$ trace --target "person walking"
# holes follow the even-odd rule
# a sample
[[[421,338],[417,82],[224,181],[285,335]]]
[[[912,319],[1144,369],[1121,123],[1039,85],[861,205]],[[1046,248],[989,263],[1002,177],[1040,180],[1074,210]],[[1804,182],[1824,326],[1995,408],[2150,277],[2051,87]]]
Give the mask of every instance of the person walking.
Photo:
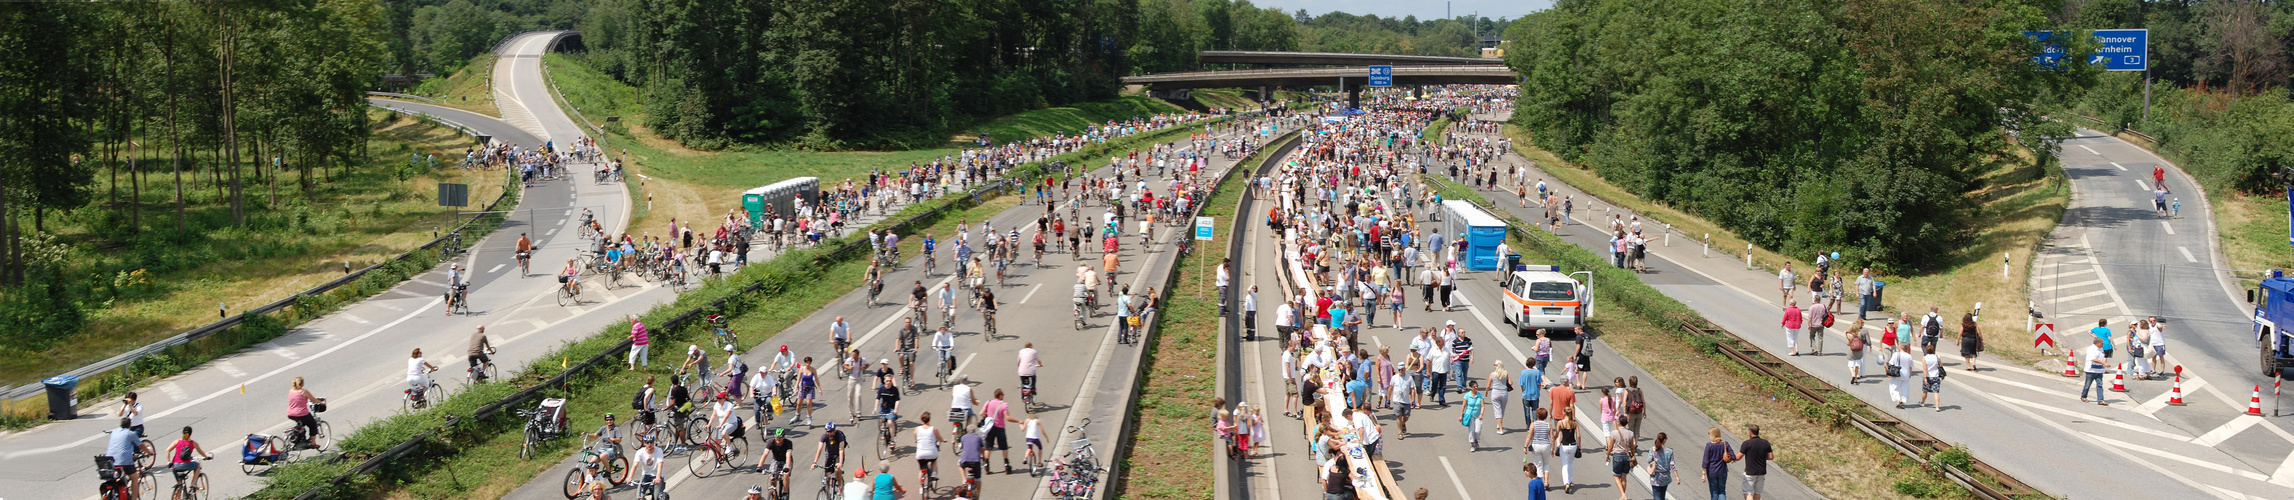
[[[1912,375],[1912,366],[1914,358],[1909,353],[1910,344],[1906,343],[1898,345],[1893,353],[1887,358],[1886,365],[1890,397],[1898,410],[1906,407],[1909,401],[1909,382]]]
[[[1573,481],[1573,465],[1575,460],[1581,457],[1578,427],[1572,407],[1557,407],[1559,413],[1554,417],[1558,421],[1553,430],[1558,445],[1555,449],[1563,489],[1566,494],[1573,494],[1575,485]]]
[[[1865,330],[1864,319],[1856,319],[1845,333],[1848,337],[1846,341],[1848,352],[1847,366],[1849,370],[1849,385],[1857,384],[1861,376],[1861,371],[1866,350],[1869,343],[1869,333]]]
[[[1791,263],[1787,261],[1777,275],[1780,283],[1782,302],[1792,302],[1791,296],[1795,288],[1797,277],[1793,271]]]
[[[2150,333],[2150,346],[2153,367],[2170,367],[2166,357],[2166,343],[2163,333],[2165,320],[2153,316],[2149,318],[2152,326]],[[2153,376],[2158,377],[2165,377],[2164,369],[2154,371]]]
[[[1523,472],[1529,480],[1526,486],[1527,494],[1525,498],[1529,500],[1547,500],[1547,485],[1541,476],[1542,471],[1540,467],[1527,463],[1523,463]],[[1428,496],[1425,488],[1418,488],[1414,497],[1417,500],[1425,500]]]
[[[1548,463],[1553,451],[1552,441],[1553,425],[1546,408],[1538,408],[1530,415],[1533,419],[1522,449],[1527,453],[1526,462],[1537,467],[1539,476],[1549,476]]]
[[[1610,388],[1602,390],[1597,402],[1601,430],[1605,435],[1614,432],[1621,412],[1621,404],[1622,380],[1618,379]]]
[[[1708,430],[1709,441],[1705,447],[1702,459],[1702,467],[1709,491],[1711,500],[1727,500],[1726,487],[1729,476],[1728,464],[1735,462],[1741,458],[1722,436],[1720,428],[1713,427]]]
[[[1805,318],[1802,311],[1797,305],[1797,301],[1787,298],[1787,306],[1784,311],[1781,323],[1784,329],[1784,337],[1786,346],[1790,356],[1798,356],[1797,338],[1802,334],[1801,330],[1804,325]]]
[[[1492,405],[1492,426],[1497,429],[1497,434],[1502,435],[1506,432],[1504,421],[1506,405],[1506,398],[1509,393],[1513,392],[1514,382],[1510,374],[1502,367],[1502,361],[1493,361],[1493,370],[1489,378],[1490,384],[1487,401]]]
[[[649,356],[650,334],[637,315],[633,314],[628,317],[631,324],[630,337],[632,341],[632,346],[627,355],[627,370],[634,370],[640,366],[649,367]]]
[[[1744,462],[1744,488],[1747,500],[1760,500],[1765,491],[1765,482],[1769,462],[1775,459],[1775,453],[1769,441],[1762,437],[1757,423],[1747,426],[1749,438],[1742,443],[1742,452],[1738,455]]]
[[[1924,405],[1929,404],[1930,395],[1934,397],[1933,409],[1938,412],[1944,411],[1941,403],[1940,384],[1946,374],[1934,347],[1927,347],[1921,361],[1923,378],[1922,393],[1920,403]]]
[[[1654,438],[1648,464],[1649,484],[1653,500],[1664,500],[1670,486],[1677,483],[1675,476],[1676,466],[1674,452],[1667,446],[1668,438],[1667,433],[1659,432]]]
[[[1478,451],[1479,436],[1482,426],[1481,411],[1485,399],[1478,382],[1467,382],[1466,387],[1467,391],[1463,398],[1464,407],[1461,416],[1461,423],[1466,429],[1466,436],[1470,452]]]
[[[1637,450],[1635,434],[1621,425],[1605,437],[1605,450],[1613,479],[1621,500],[1628,500],[1626,482],[1627,476],[1631,474],[1632,463]]]
[[[1807,311],[1807,318],[1804,324],[1811,355],[1821,355],[1825,338],[1828,334],[1827,330],[1834,320],[1831,312],[1831,308],[1826,301],[1819,298]]]
[[[1623,421],[1627,422],[1626,427],[1637,436],[1641,435],[1641,428],[1646,412],[1645,395],[1638,385],[1638,375],[1633,375],[1626,378],[1625,396],[1623,400]]]
[[[2083,404],[2090,401],[2087,396],[2089,389],[2092,388],[2097,397],[2092,401],[2099,405],[2107,405],[2102,378],[2108,358],[2104,346],[2106,341],[2104,337],[2095,337],[2086,352],[2084,376],[2081,387],[2080,400]]]
[[[1977,359],[1983,348],[1983,341],[1974,314],[1963,315],[1959,340],[1961,355],[1968,371],[1977,371],[1976,364]]]
[[[1525,369],[1519,374],[1519,382],[1516,386],[1521,394],[1524,418],[1530,418],[1539,408],[1540,399],[1547,387],[1543,380],[1543,371],[1531,360],[1525,360],[1530,362],[1525,364]]]
[[[1874,309],[1873,305],[1877,282],[1872,278],[1870,268],[1864,268],[1856,283],[1858,298],[1858,305],[1856,313],[1857,319],[1861,320],[1866,319],[1866,313]]]

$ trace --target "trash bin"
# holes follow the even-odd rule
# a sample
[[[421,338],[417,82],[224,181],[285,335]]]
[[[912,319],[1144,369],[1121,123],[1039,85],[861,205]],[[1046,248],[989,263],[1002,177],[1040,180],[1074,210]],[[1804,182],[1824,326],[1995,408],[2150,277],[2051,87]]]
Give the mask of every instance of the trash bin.
[[[1873,295],[1867,312],[1875,312],[1884,310],[1883,301],[1884,289],[1887,283],[1883,281],[1874,281]]]
[[[42,380],[46,389],[49,405],[50,418],[56,420],[71,420],[77,418],[75,390],[79,380],[78,376],[60,375]]]
[[[1521,271],[1526,270],[1521,263],[1522,255],[1517,252],[1509,252],[1505,257],[1505,269],[1512,271]]]

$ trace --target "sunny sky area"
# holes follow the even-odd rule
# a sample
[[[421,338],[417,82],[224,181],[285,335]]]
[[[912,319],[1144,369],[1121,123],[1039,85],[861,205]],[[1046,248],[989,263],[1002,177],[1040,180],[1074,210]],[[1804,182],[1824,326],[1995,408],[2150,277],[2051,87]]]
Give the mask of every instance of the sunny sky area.
[[[1253,0],[1253,4],[1262,7],[1278,7],[1287,12],[1304,9],[1311,15],[1320,15],[1334,10],[1355,14],[1373,14],[1383,17],[1401,17],[1414,15],[1421,19],[1434,19],[1444,17],[1445,2],[1453,15],[1468,15],[1478,11],[1481,16],[1493,19],[1504,18],[1518,18],[1530,13],[1551,8],[1553,0],[1465,0],[1400,2],[1388,0]]]

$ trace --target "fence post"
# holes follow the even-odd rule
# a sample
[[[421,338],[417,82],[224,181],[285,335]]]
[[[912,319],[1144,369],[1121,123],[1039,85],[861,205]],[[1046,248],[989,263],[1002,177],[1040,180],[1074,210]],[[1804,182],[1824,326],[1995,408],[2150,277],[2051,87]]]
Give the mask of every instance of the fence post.
[[[1709,258],[1710,241],[1710,234],[1706,232],[1702,246],[1702,252],[1701,256],[1704,257]]]
[[[1668,222],[1665,232],[1663,240],[1663,246],[1669,247],[1670,234],[1673,232],[1673,225]]]
[[[1753,269],[1753,244],[1748,243],[1745,256],[1747,269]]]

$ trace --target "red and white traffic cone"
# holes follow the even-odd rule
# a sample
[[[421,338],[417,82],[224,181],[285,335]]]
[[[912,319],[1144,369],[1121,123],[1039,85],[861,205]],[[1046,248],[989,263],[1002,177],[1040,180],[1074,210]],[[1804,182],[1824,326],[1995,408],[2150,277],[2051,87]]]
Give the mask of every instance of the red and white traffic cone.
[[[2250,404],[2245,414],[2255,416],[2262,416],[2261,403],[2260,399],[2259,384],[2257,384],[2250,399]]]
[[[2065,369],[2063,373],[2065,377],[2078,377],[2079,375],[2074,359],[2074,355],[2070,352],[2066,352]]]
[[[2170,398],[2166,404],[2176,406],[2181,406],[2185,405],[2180,384],[2180,376],[2176,375],[2170,394]]]
[[[2127,392],[2124,382],[2125,368],[2124,364],[2120,364],[2115,374],[2113,380],[2112,386],[2110,390],[2116,392]]]

